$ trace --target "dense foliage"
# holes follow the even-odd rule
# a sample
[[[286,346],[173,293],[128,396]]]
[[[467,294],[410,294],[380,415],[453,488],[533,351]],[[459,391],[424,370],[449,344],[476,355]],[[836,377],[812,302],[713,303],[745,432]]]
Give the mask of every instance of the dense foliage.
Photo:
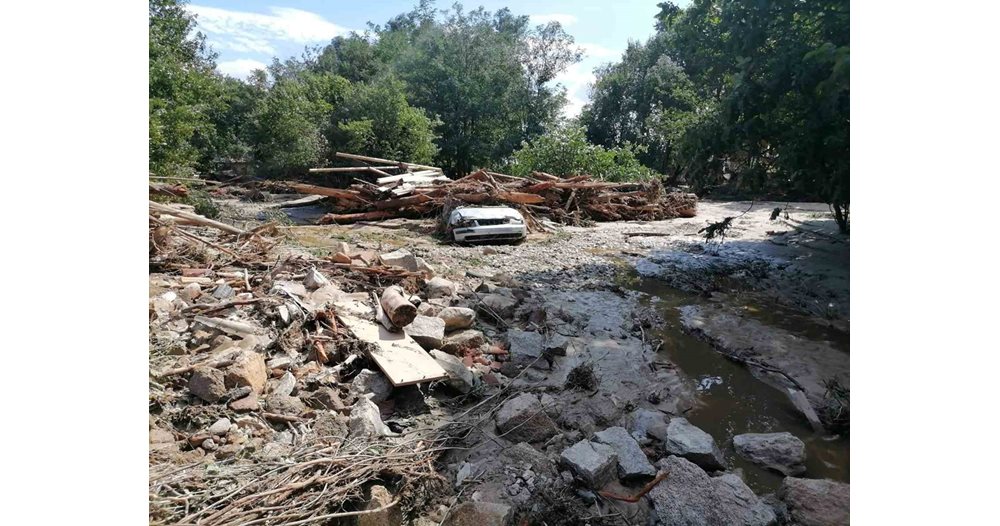
[[[684,10],[668,2],[660,4],[656,34],[645,43],[632,43],[620,62],[598,69],[592,100],[580,117],[590,140],[607,147],[636,143],[647,148],[639,157],[645,165],[689,181],[701,191],[722,185],[742,193],[826,201],[832,206],[843,231],[847,231],[849,204],[849,3],[845,0],[766,0],[751,2],[735,0],[695,0]]]
[[[563,90],[551,87],[551,80],[568,65],[581,59],[570,38],[557,23],[531,27],[528,16],[516,16],[505,8],[493,14],[481,8],[467,13],[458,3],[449,11],[438,11],[429,0],[424,0],[416,8],[364,33],[334,38],[328,46],[309,50],[300,58],[274,62],[245,82],[220,76],[191,16],[185,14],[181,0],[150,0],[150,168],[160,175],[211,169],[215,162],[233,160],[250,162],[261,175],[286,175],[331,162],[335,150],[441,165],[451,174],[464,174],[478,167],[500,165],[522,142],[535,138],[555,122],[565,101]]]
[[[583,127],[573,124],[558,127],[526,144],[514,154],[506,170],[513,175],[525,176],[536,170],[563,175],[573,175],[586,174],[596,176],[609,181],[628,181],[645,179],[654,177],[654,172],[640,163],[636,156],[637,150],[642,154],[642,149],[627,144],[620,147],[607,148],[589,143],[586,139]]]

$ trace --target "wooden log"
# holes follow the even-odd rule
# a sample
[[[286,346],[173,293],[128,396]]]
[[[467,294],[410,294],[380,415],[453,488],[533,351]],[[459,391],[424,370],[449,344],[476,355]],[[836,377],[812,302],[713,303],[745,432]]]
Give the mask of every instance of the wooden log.
[[[334,224],[347,223],[356,221],[375,220],[391,218],[396,216],[396,212],[386,211],[372,211],[368,212],[343,214],[326,214],[317,221],[318,224]]]
[[[417,314],[417,310],[415,306],[406,299],[401,288],[397,286],[386,287],[381,297],[380,302],[385,314],[394,325],[398,327],[403,327],[412,323]]]
[[[427,202],[432,200],[432,198],[424,194],[417,194],[412,196],[395,199],[376,201],[374,204],[377,209],[390,209],[413,205],[416,205]]]
[[[352,200],[362,202],[367,202],[361,197],[358,192],[349,190],[329,188],[320,186],[298,183],[294,183],[288,182],[287,185],[298,193],[310,194]]]
[[[367,162],[389,164],[393,164],[397,166],[403,166],[409,168],[417,169],[434,170],[438,172],[444,172],[441,168],[437,167],[412,163],[391,160],[352,154],[341,152],[336,152],[335,156],[343,158]]]
[[[543,172],[536,171],[531,173],[533,178],[543,181],[561,181],[562,179],[556,176]]]
[[[314,168],[308,169],[309,173],[333,173],[356,172],[362,172],[369,171],[372,169],[380,170],[391,169],[398,169],[399,165],[385,165],[381,166],[370,166],[348,167],[338,167]]]
[[[521,189],[523,192],[530,193],[538,193],[553,187],[557,183],[554,181],[545,181],[525,187]]]
[[[545,197],[535,194],[518,192],[511,192],[501,191],[496,195],[502,200],[514,203],[523,204],[535,204],[545,202]]]
[[[246,233],[245,231],[230,225],[207,218],[197,214],[182,211],[166,205],[149,200],[149,208],[157,212],[185,219],[199,225],[214,228],[229,233],[241,235]]]

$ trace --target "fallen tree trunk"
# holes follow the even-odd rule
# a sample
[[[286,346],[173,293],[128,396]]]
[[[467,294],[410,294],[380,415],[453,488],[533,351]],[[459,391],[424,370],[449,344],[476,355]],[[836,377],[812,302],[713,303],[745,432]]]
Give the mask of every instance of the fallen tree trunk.
[[[309,173],[331,173],[354,172],[365,172],[374,169],[378,170],[393,169],[398,169],[399,165],[381,165],[379,166],[370,166],[348,167],[339,167],[313,168],[309,169]]]
[[[334,153],[337,157],[361,161],[388,164],[393,164],[396,166],[414,169],[433,170],[439,172],[443,172],[442,168],[431,166],[397,161],[340,152]]]
[[[402,289],[397,286],[386,287],[381,297],[380,303],[387,318],[397,327],[403,327],[412,323],[417,314],[417,308],[403,296]]]
[[[293,189],[297,192],[302,193],[352,200],[362,203],[367,203],[357,192],[350,190],[337,189],[313,185],[298,183],[287,183],[289,187]]]
[[[336,224],[346,222],[376,220],[396,217],[396,213],[389,211],[374,211],[368,212],[342,214],[326,214],[318,220],[318,224]]]
[[[149,208],[159,213],[181,218],[192,222],[198,225],[214,228],[229,233],[241,235],[247,232],[231,225],[209,219],[200,215],[179,210],[169,206],[149,200]]]

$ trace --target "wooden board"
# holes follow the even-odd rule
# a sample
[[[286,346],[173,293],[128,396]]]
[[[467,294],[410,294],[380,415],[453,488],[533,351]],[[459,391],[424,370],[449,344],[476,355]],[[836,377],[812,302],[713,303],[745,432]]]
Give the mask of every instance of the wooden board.
[[[339,320],[359,339],[377,344],[378,349],[369,353],[373,360],[392,383],[396,387],[444,379],[448,376],[446,371],[435,361],[433,357],[411,338],[403,332],[395,333],[389,331],[383,326],[367,319],[373,315],[372,308],[357,295],[347,295],[345,299],[336,303]]]

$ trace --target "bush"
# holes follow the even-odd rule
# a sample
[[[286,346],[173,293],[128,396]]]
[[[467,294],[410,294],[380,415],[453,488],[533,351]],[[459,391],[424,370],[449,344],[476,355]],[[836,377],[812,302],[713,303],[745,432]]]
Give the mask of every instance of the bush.
[[[586,139],[583,127],[575,124],[568,124],[559,127],[529,143],[522,143],[522,148],[515,152],[505,169],[513,175],[525,176],[536,170],[562,176],[569,176],[587,174],[604,180],[617,182],[643,180],[655,177],[656,173],[641,164],[635,154],[640,150],[628,144],[622,147],[607,148],[589,143]]]

